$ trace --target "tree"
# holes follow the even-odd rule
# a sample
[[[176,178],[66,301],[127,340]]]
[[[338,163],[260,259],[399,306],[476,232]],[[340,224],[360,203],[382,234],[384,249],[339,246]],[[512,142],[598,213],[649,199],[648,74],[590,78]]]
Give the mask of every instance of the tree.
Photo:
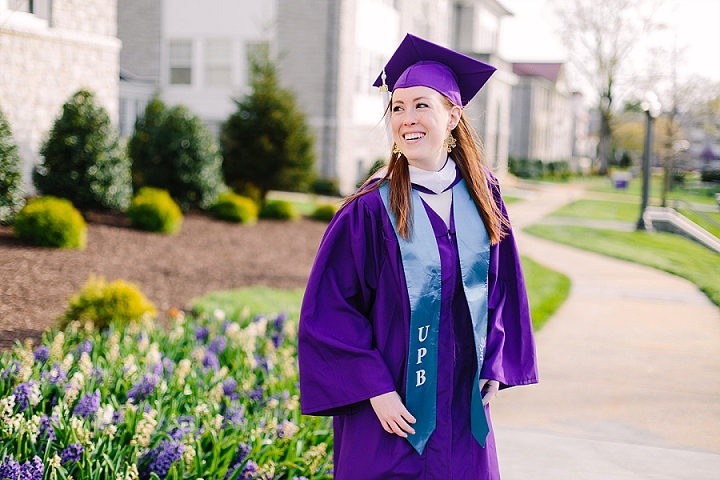
[[[653,15],[662,0],[554,0],[561,27],[561,36],[568,48],[572,62],[591,84],[598,97],[598,110],[600,114],[600,134],[599,151],[600,163],[599,174],[606,175],[611,155],[613,104],[616,94],[616,86],[623,73],[623,68],[639,39],[659,25],[653,21]]]
[[[3,114],[0,110],[0,224],[11,223],[17,213],[23,205],[22,164],[22,160],[18,152],[17,146],[14,144],[10,127]]]
[[[184,211],[193,208],[207,209],[214,204],[220,192],[226,188],[222,176],[222,159],[215,139],[200,118],[186,107],[181,105],[168,109],[158,98],[154,98],[147,106],[143,116],[137,120],[135,132],[128,145],[130,155],[133,161],[132,169],[134,186],[136,190],[146,186],[167,190]]]
[[[36,187],[44,194],[68,199],[79,209],[125,209],[129,204],[132,193],[130,170],[130,161],[118,144],[117,134],[106,110],[97,104],[93,94],[82,89],[71,97],[63,106],[63,113],[55,122],[48,139],[39,151],[45,160],[33,170],[33,180]]]
[[[224,160],[223,169],[227,183],[238,192],[257,189],[263,202],[268,191],[274,189],[297,191],[307,191],[314,179],[313,166],[315,159],[312,139],[304,114],[297,108],[294,94],[289,90],[280,87],[275,66],[266,52],[259,51],[250,57],[251,79],[252,92],[240,100],[236,100],[237,109],[221,127],[221,146]]]

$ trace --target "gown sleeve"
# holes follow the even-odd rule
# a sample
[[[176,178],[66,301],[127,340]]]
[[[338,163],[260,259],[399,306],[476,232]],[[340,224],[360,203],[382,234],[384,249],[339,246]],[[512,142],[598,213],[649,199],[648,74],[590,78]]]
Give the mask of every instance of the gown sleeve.
[[[370,317],[378,275],[384,258],[383,232],[373,213],[360,197],[341,209],[330,224],[323,238],[309,278],[301,309],[298,334],[298,351],[302,413],[313,415],[345,415],[358,411],[363,401],[375,396],[396,390],[389,368],[374,343],[373,328]]]
[[[506,236],[497,244],[491,247],[488,284],[488,301],[489,315],[485,357],[480,378],[498,380],[502,389],[511,386],[538,383],[536,355],[532,324],[525,283],[519,254],[512,230],[509,226]],[[500,208],[503,215],[507,218],[507,212],[496,181],[492,187],[494,197]]]

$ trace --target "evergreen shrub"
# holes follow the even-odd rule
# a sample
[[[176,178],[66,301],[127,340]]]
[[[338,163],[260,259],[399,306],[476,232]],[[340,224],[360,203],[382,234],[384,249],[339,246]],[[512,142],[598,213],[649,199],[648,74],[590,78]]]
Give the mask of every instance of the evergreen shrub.
[[[312,184],[311,191],[317,195],[334,196],[340,196],[339,184],[338,184],[337,180],[329,179],[322,179],[320,178],[315,180]]]
[[[325,222],[329,223],[337,212],[338,208],[333,205],[328,204],[319,206],[315,209],[311,216],[316,220]]]
[[[0,109],[0,224],[5,224],[12,223],[17,213],[23,205],[22,161],[12,137],[11,129]]]
[[[48,196],[31,199],[17,214],[13,227],[15,234],[20,240],[37,246],[72,249],[84,249],[86,245],[87,231],[87,226],[82,216],[69,200]]]
[[[155,188],[147,187],[143,187],[134,198],[127,212],[132,227],[141,230],[158,233],[176,234],[179,231],[183,220],[183,214],[179,207],[171,197],[167,191]]]
[[[40,152],[44,159],[43,163],[37,166],[33,173],[33,181],[38,190],[44,194],[70,199],[78,209],[117,209],[124,210],[129,205],[132,193],[130,160],[119,146],[116,131],[106,110],[98,105],[93,94],[84,90],[75,93],[63,106],[62,115],[56,120],[47,140],[42,147]]]
[[[154,187],[166,190],[178,201],[183,212],[193,208],[207,209],[216,202],[219,193],[226,189],[222,175],[222,159],[216,142],[212,134],[199,117],[186,107],[181,105],[169,109],[156,97],[147,106],[143,116],[137,119],[134,134],[128,143],[128,151],[132,161],[132,174],[134,186],[136,190],[144,186]]]
[[[105,329],[113,322],[125,323],[138,320],[144,315],[156,316],[156,308],[141,291],[137,285],[121,280],[116,280],[109,283],[102,277],[91,275],[81,290],[70,298],[68,308],[64,314],[59,320],[60,328],[64,329],[71,321],[78,321],[82,323],[91,322],[99,329]]]
[[[258,212],[258,208],[255,202],[250,198],[238,195],[231,191],[227,191],[219,196],[218,202],[209,209],[213,215],[218,218],[225,221],[246,224],[251,224],[257,222]]]
[[[289,202],[281,200],[274,200],[266,203],[262,208],[260,212],[260,218],[266,219],[285,220],[297,220],[300,216],[295,207]]]

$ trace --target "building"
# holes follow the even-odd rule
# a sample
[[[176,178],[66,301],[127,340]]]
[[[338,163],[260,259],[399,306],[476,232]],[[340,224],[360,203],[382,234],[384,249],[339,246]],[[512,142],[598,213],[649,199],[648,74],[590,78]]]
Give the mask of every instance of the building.
[[[31,185],[31,173],[34,165],[40,162],[39,151],[55,119],[60,116],[62,106],[77,90],[86,89],[95,93],[99,102],[108,112],[114,123],[118,120],[119,56],[121,43],[116,36],[116,0],[84,0],[80,2],[69,0],[0,0],[0,106],[7,118],[24,161],[23,178],[27,185]]]
[[[513,63],[512,68],[518,79],[518,83],[513,87],[512,100],[510,147],[510,156],[521,159],[540,160],[544,162],[563,161],[570,161],[573,155],[574,135],[574,128],[583,129],[582,125],[574,125],[573,107],[577,107],[565,82],[564,66],[560,63]]]

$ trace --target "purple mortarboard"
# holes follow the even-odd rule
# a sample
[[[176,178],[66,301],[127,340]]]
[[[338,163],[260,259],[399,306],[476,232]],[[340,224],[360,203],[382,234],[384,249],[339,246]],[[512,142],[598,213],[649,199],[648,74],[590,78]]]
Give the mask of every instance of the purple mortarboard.
[[[473,98],[494,72],[496,68],[480,61],[410,34],[407,34],[372,86],[381,87],[385,84],[390,91],[397,89],[418,86],[425,86],[433,89],[446,96],[456,105],[465,106]]]

